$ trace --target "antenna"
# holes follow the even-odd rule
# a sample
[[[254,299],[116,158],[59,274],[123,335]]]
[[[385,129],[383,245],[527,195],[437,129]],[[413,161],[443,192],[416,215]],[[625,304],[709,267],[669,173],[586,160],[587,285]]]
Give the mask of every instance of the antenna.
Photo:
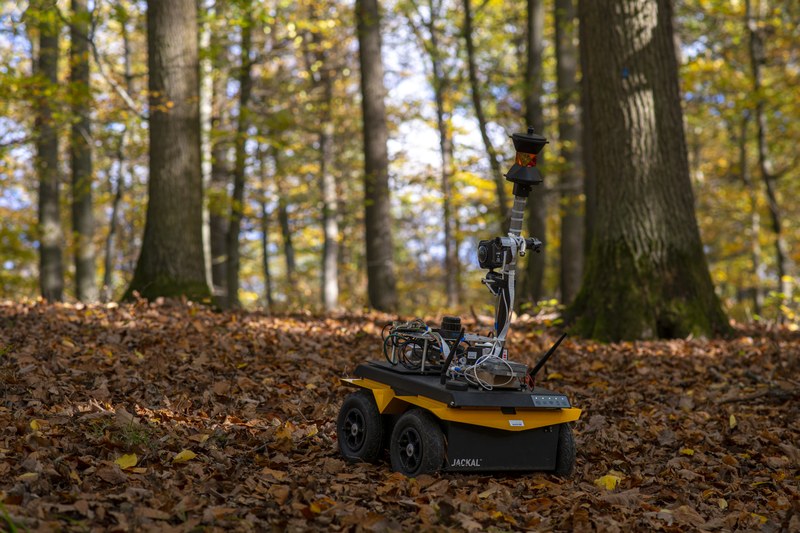
[[[563,340],[567,337],[567,333],[563,333],[562,335],[544,355],[538,362],[534,367],[528,374],[532,382],[535,378],[535,377],[538,372],[557,349]]]

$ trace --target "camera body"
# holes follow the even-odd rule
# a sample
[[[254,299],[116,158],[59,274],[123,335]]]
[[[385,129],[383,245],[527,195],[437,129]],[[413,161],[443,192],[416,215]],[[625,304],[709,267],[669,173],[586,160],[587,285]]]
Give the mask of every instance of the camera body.
[[[481,268],[491,270],[497,268],[502,268],[504,264],[511,260],[511,248],[513,241],[508,237],[497,237],[490,240],[480,240],[477,251],[479,265]],[[525,239],[526,248],[540,253],[542,246],[542,242],[538,239],[532,237]]]
[[[489,269],[501,268],[506,261],[510,260],[510,246],[503,242],[503,238],[499,237],[489,240],[480,240],[477,251],[480,268]]]

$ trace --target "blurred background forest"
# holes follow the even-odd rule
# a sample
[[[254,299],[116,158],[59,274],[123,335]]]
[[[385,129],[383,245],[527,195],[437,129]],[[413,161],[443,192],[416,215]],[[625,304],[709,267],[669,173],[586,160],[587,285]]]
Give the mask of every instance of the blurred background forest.
[[[523,278],[523,309],[531,311],[569,304],[578,291],[584,252],[593,230],[592,174],[581,147],[592,141],[583,124],[578,0],[511,2],[478,0],[393,0],[381,2],[378,76],[385,84],[390,216],[381,221],[391,229],[389,257],[401,298],[375,307],[411,314],[473,308],[486,312],[493,303],[481,288],[476,255],[477,241],[499,234],[504,214],[497,178],[515,158],[508,135],[532,125],[550,140],[538,164],[546,183],[534,192],[530,230],[546,243]],[[368,307],[364,177],[365,167],[362,66],[357,28],[372,24],[369,1],[199,0],[190,2],[194,17],[169,22],[165,36],[197,42],[198,132],[203,190],[203,269],[218,302],[275,311],[353,309]],[[50,299],[119,301],[131,285],[145,234],[150,156],[150,115],[183,105],[167,100],[158,111],[148,77],[156,66],[148,57],[148,2],[129,0],[2,2],[0,21],[0,299],[34,298],[50,289]],[[697,220],[713,284],[730,318],[797,321],[798,299],[791,291],[800,252],[800,159],[800,5],[794,0],[677,0],[673,5],[685,135]],[[41,253],[59,251],[60,266],[49,273],[64,281],[43,289],[40,278]],[[158,142],[162,150],[183,142],[168,135]]]

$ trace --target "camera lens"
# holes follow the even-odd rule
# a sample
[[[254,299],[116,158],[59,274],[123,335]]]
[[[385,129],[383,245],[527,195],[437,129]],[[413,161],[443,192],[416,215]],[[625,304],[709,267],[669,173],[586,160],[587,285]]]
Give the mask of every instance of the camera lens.
[[[478,247],[478,255],[479,263],[482,264],[485,262],[488,257],[488,251],[486,245],[482,244]]]

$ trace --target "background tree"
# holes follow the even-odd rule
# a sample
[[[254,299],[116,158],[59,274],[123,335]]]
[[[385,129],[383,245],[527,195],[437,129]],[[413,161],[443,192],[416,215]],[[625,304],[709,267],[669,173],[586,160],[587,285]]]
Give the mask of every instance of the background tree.
[[[99,296],[96,278],[92,186],[93,181],[91,111],[92,100],[89,73],[89,13],[86,0],[71,0],[72,14],[70,37],[70,81],[72,112],[72,121],[70,139],[70,146],[72,181],[72,224],[74,240],[76,297],[81,301],[90,302],[96,301]]]
[[[537,133],[547,135],[545,131],[543,111],[541,101],[543,90],[543,40],[545,11],[543,0],[528,0],[525,33],[526,64],[524,82],[524,96],[526,125],[534,128]],[[529,198],[526,225],[529,235],[539,238],[545,245],[540,253],[529,254],[527,258],[526,269],[522,290],[522,298],[529,304],[535,305],[542,298],[542,285],[544,274],[547,237],[547,200],[543,184],[535,188]],[[538,157],[537,165],[542,166],[546,157],[545,150]]]
[[[60,215],[60,187],[58,127],[54,109],[57,99],[60,19],[54,4],[44,1],[32,3],[29,14],[37,33],[37,45],[35,72],[37,84],[35,89],[36,129],[37,134],[36,149],[36,166],[39,179],[38,204],[39,269],[40,289],[42,297],[50,301],[62,301],[64,288],[62,257],[63,234]]]
[[[555,49],[557,69],[558,149],[559,156],[561,193],[559,211],[561,223],[560,270],[560,283],[561,301],[565,304],[571,303],[577,294],[580,287],[583,268],[584,224],[583,214],[584,208],[582,199],[583,185],[581,159],[581,127],[579,118],[580,98],[578,83],[577,13],[575,0],[556,0],[554,21],[555,29]]]
[[[250,2],[242,2],[240,7],[242,20],[240,48],[240,59],[238,76],[239,88],[239,104],[235,144],[235,160],[233,176],[233,191],[230,204],[230,212],[226,242],[226,275],[227,303],[229,307],[240,307],[239,295],[240,247],[239,241],[241,225],[244,213],[245,175],[246,167],[246,144],[249,122],[249,105],[253,83],[251,70],[253,65],[251,55],[253,28],[254,23],[251,11],[253,7]]]
[[[142,246],[133,279],[127,293],[128,298],[135,291],[147,298],[182,295],[198,299],[210,296],[205,276],[202,240],[202,182],[200,161],[199,82],[197,9],[195,0],[177,0],[169,2],[149,1],[147,10],[150,128],[150,155],[147,218]]]
[[[361,75],[364,151],[364,192],[365,212],[364,217],[369,303],[373,308],[384,311],[394,311],[397,306],[392,240],[387,142],[388,136],[386,125],[384,97],[385,93],[381,52],[380,17],[377,0],[356,0],[356,16],[358,32]]]
[[[430,64],[429,76],[435,106],[436,126],[439,142],[440,170],[440,182],[442,198],[442,207],[444,266],[443,272],[446,303],[449,308],[459,305],[460,295],[460,285],[457,230],[458,226],[458,212],[454,207],[452,182],[454,173],[453,163],[454,157],[452,116],[454,84],[452,58],[458,56],[457,41],[455,50],[446,42],[448,37],[444,27],[445,18],[449,15],[444,0],[431,0],[424,6],[420,6],[416,1],[412,0],[406,5],[401,6],[405,11],[412,29]]]
[[[508,195],[505,188],[506,184],[494,143],[488,133],[487,122],[484,111],[481,90],[481,82],[478,78],[476,59],[476,53],[473,35],[473,14],[470,0],[463,0],[463,35],[465,40],[470,91],[473,107],[481,136],[489,161],[492,177],[495,183],[500,227],[502,234],[508,226],[509,208]]]
[[[672,9],[669,0],[581,1],[580,18],[586,29],[588,98],[593,144],[592,157],[597,176],[598,223],[583,285],[571,311],[580,334],[608,340],[711,334],[726,330],[727,324],[711,282],[695,218],[683,128],[672,25]]]

